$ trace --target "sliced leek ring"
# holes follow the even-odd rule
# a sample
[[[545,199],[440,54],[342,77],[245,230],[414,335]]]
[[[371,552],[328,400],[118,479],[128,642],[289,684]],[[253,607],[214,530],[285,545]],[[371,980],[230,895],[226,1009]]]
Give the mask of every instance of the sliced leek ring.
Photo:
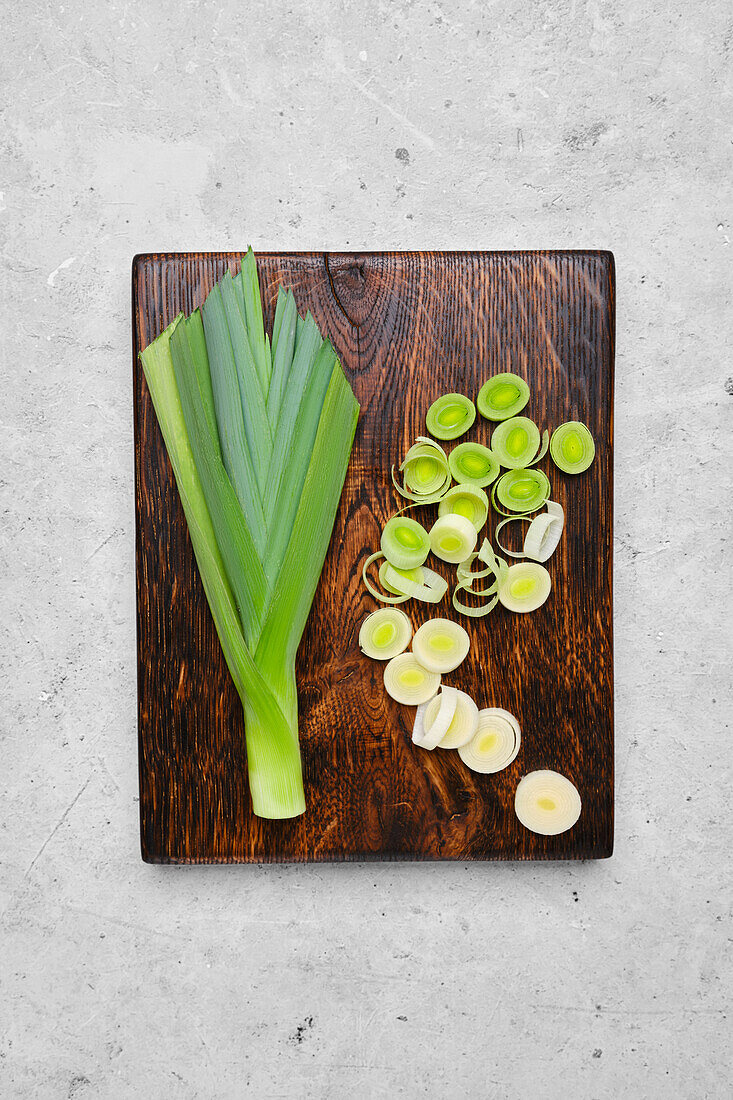
[[[446,734],[453,720],[457,706],[458,694],[457,689],[447,686],[443,686],[439,694],[429,703],[424,703],[418,706],[416,714],[412,737],[413,743],[431,751],[436,748]],[[433,714],[430,729],[426,729],[425,716],[428,709],[436,700],[440,703],[436,714]]]
[[[578,474],[586,470],[592,463],[595,453],[595,446],[593,438],[587,426],[581,422],[575,421],[567,421],[554,430],[550,444],[550,454],[553,461],[560,470],[570,474]]]
[[[498,594],[499,601],[509,610],[520,613],[531,612],[542,606],[549,596],[551,589],[551,578],[547,570],[541,565],[535,562],[521,562],[509,567],[499,587]]]
[[[443,674],[454,670],[461,664],[469,652],[470,638],[465,629],[454,621],[444,618],[432,618],[418,628],[413,639],[412,651],[423,666],[429,670]]]
[[[525,537],[524,550],[526,557],[539,562],[545,562],[550,558],[557,548],[564,528],[564,512],[560,505],[551,501],[547,501],[547,511],[534,519]],[[542,524],[539,520],[550,520]]]
[[[409,595],[402,586],[407,583],[422,585],[424,578],[424,566],[420,566],[407,570],[395,569],[386,559],[381,562],[379,570],[379,581],[387,591],[396,595]],[[393,582],[388,581],[388,574],[392,574]]]
[[[380,551],[369,556],[364,564],[362,574],[365,586],[371,595],[377,600],[385,604],[396,605],[404,602],[410,597],[406,594],[391,596],[386,596],[375,588],[368,576],[368,570],[371,564],[384,557],[383,553]]]
[[[437,604],[442,600],[448,590],[448,582],[436,572],[426,566],[420,567],[422,575],[421,580],[410,580],[406,575],[406,571],[394,570],[390,564],[385,562],[383,585],[391,591],[398,587],[406,597],[413,597],[424,603]],[[380,568],[380,579],[382,579],[382,572]]]
[[[513,514],[527,514],[539,510],[550,497],[550,483],[545,473],[533,468],[528,469],[511,469],[506,471],[492,487],[492,502],[497,511],[506,516]]]
[[[483,488],[495,481],[500,472],[500,464],[497,458],[490,449],[477,442],[465,442],[453,448],[448,458],[450,472],[458,484],[472,484]]]
[[[450,723],[437,745],[440,749],[447,749],[458,748],[472,739],[477,729],[479,718],[478,708],[472,698],[465,692],[454,689],[456,693],[455,710]],[[439,712],[440,706],[440,699],[436,697],[429,702],[424,717],[424,724],[428,737],[432,732],[433,724]]]
[[[477,411],[472,401],[464,395],[456,393],[449,393],[440,397],[429,407],[426,418],[427,430],[435,437],[442,440],[451,440],[465,433],[473,425]]]
[[[448,458],[442,447],[432,439],[419,435],[416,442],[408,451],[400,467],[403,478],[403,485],[399,485],[393,465],[392,470],[392,480],[395,487],[401,495],[417,504],[437,503],[450,486],[451,480]]]
[[[511,764],[518,754],[521,742],[521,730],[515,717],[500,708],[487,708],[479,712],[479,721],[477,730],[472,740],[458,750],[462,760],[472,770],[485,774],[492,774],[503,770]]]
[[[531,831],[541,835],[555,835],[565,832],[574,826],[580,816],[582,805],[578,790],[571,781],[561,774],[551,770],[538,770],[530,773],[523,777],[517,787],[515,797],[515,813],[521,824]]]
[[[458,582],[454,590],[452,600],[454,608],[461,613],[473,618],[483,617],[491,612],[499,601],[498,592],[508,571],[507,564],[504,559],[496,557],[488,540],[485,538],[480,550],[458,566],[457,572]],[[459,594],[464,591],[476,597],[494,597],[478,605],[467,605],[461,599]],[[496,576],[495,582],[487,588],[474,588],[476,582],[492,575]],[[475,559],[486,563],[486,568],[471,572],[470,565]]]
[[[439,516],[454,514],[461,515],[468,519],[478,531],[483,527],[487,519],[489,507],[488,497],[483,488],[472,484],[459,484],[449,489],[440,501],[438,512]]]
[[[359,644],[363,653],[368,657],[378,660],[388,660],[406,650],[413,636],[412,625],[407,615],[397,608],[382,608],[368,615],[362,624],[359,635]]]
[[[498,374],[487,380],[480,389],[476,402],[478,409],[482,416],[491,421],[502,421],[513,417],[521,411],[528,402],[530,394],[529,387],[523,379],[512,373],[507,372]]]
[[[546,454],[549,441],[549,432],[545,431],[541,438],[539,429],[533,421],[526,417],[517,416],[503,421],[497,426],[492,435],[491,448],[501,465],[510,469],[525,468],[539,461]]]
[[[388,520],[383,530],[381,538],[381,550],[388,562],[396,568],[407,570],[422,565],[430,551],[430,542],[427,531],[416,521],[403,515],[397,515]]]
[[[440,675],[423,668],[412,653],[404,652],[390,659],[384,670],[384,683],[387,693],[398,702],[407,705],[418,705],[432,699],[440,685]]]
[[[430,530],[429,541],[430,548],[437,557],[444,561],[455,563],[465,560],[474,549],[477,541],[477,532],[475,526],[464,516],[452,513],[440,516],[435,522]]]

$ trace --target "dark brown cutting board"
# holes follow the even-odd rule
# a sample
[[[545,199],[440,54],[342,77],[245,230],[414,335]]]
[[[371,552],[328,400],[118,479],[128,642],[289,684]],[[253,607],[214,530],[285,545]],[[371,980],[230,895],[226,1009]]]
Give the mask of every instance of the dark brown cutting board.
[[[614,325],[614,262],[610,252],[459,253],[259,254],[262,296],[270,329],[278,285],[293,285],[300,312],[310,309],[335,346],[363,410],[327,559],[300,650],[297,670],[307,813],[294,821],[270,822],[253,817],[248,796],[242,710],[226,668],[196,569],[177,492],[137,355],[180,311],[191,312],[239,253],[138,255],[133,262],[133,296],[140,808],[142,855],[149,862],[214,862],[302,860],[600,858],[612,854],[613,838],[612,477]],[[389,470],[424,427],[426,407],[441,393],[458,390],[474,398],[486,376],[511,369],[528,379],[532,395],[524,413],[550,429],[568,418],[585,421],[597,442],[596,459],[587,473],[574,477],[559,473],[547,457],[541,463],[567,516],[559,549],[548,564],[554,585],[547,604],[530,615],[514,615],[500,607],[486,619],[466,622],[473,643],[467,661],[445,681],[468,691],[480,706],[502,706],[518,716],[523,732],[521,752],[509,769],[491,777],[466,769],[456,752],[416,750],[409,739],[415,710],[392,702],[382,688],[382,665],[361,656],[357,640],[360,622],[376,605],[361,583],[361,563],[379,544],[381,526],[402,504],[391,485]],[[578,824],[562,836],[543,838],[526,831],[513,814],[514,791],[521,775],[538,768],[556,768],[578,785],[584,807]],[[411,600],[405,607],[416,627],[437,612]],[[491,425],[480,417],[467,437],[489,443]],[[436,507],[412,513],[430,523]],[[446,598],[438,612],[456,616]]]

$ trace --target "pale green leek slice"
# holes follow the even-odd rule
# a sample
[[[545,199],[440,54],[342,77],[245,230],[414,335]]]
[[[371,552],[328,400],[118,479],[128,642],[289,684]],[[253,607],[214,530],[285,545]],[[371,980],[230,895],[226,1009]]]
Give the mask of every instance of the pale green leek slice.
[[[508,571],[506,562],[495,555],[489,541],[485,539],[477,554],[473,555],[458,567],[457,574],[458,581],[453,593],[453,607],[464,615],[475,618],[482,617],[490,613],[498,605],[498,592]],[[460,593],[465,592],[483,600],[478,606],[464,603],[460,597]],[[475,583],[491,575],[495,577],[494,583],[485,589],[476,589]],[[479,560],[486,564],[486,568],[476,572],[471,571],[470,565],[473,560]]]
[[[438,743],[437,747],[443,749],[456,749],[469,742],[475,734],[478,725],[479,715],[478,707],[472,698],[464,691],[457,690],[456,695],[454,715],[444,735]],[[437,697],[428,702],[424,717],[425,730],[429,736],[434,722],[439,712],[440,704]]]
[[[428,534],[418,522],[402,515],[398,515],[391,518],[384,527],[381,538],[381,550],[388,562],[399,569],[410,569],[422,565],[430,552],[431,544]]]
[[[368,570],[373,563],[384,558],[384,554],[380,551],[370,555],[364,563],[362,571],[363,582],[370,594],[378,601],[387,604],[394,605],[404,603],[410,598],[407,593],[403,593],[390,596],[386,596],[374,587],[368,576]]]
[[[582,806],[579,792],[573,783],[563,775],[551,770],[538,770],[525,775],[518,784],[515,795],[515,813],[521,824],[531,831],[541,835],[557,835],[571,829],[580,817]]]
[[[451,620],[443,618],[432,618],[417,629],[412,641],[412,651],[425,668],[443,674],[454,670],[462,663],[470,649],[470,637],[463,627]]]
[[[412,736],[413,743],[422,748],[431,751],[437,747],[447,733],[455,715],[459,693],[457,689],[443,685],[438,695],[430,702],[423,703],[418,706],[416,713]],[[428,707],[437,700],[437,714],[434,707],[431,710],[431,720],[430,729],[426,729],[425,719]]]
[[[529,387],[523,379],[512,373],[507,372],[498,374],[487,380],[480,389],[476,402],[479,411],[483,417],[492,421],[502,421],[517,415],[527,404],[530,394]]]
[[[429,407],[426,417],[427,430],[438,439],[449,440],[456,438],[465,433],[474,423],[476,412],[473,402],[464,395],[456,393],[449,393],[440,397]]]
[[[473,524],[464,516],[452,513],[438,517],[430,530],[429,541],[430,548],[437,557],[446,562],[457,563],[465,560],[474,549],[477,541],[477,531]]]
[[[455,446],[448,457],[450,471],[454,479],[461,484],[472,484],[483,488],[495,481],[500,472],[500,464],[497,458],[490,449],[479,443],[473,442],[466,442]]]
[[[539,429],[533,421],[524,416],[515,416],[500,423],[493,432],[491,443],[491,449],[503,467],[510,469],[518,469],[525,468],[539,461],[546,454],[550,435],[546,429],[541,438]]]
[[[360,628],[359,639],[360,648],[365,655],[375,660],[389,660],[407,649],[412,637],[412,625],[407,615],[397,608],[382,608],[368,615]]]
[[[424,567],[420,566],[406,570],[395,569],[385,558],[379,568],[379,581],[387,591],[395,595],[406,595],[403,586],[408,583],[422,586],[424,579]],[[392,575],[394,584],[389,581],[388,574]]]
[[[429,671],[420,664],[412,653],[401,653],[389,661],[384,670],[384,683],[387,693],[398,702],[407,705],[417,705],[426,702],[434,696],[440,685],[440,675]]]
[[[450,488],[440,501],[438,512],[439,516],[455,514],[463,516],[468,519],[478,532],[483,527],[487,519],[489,507],[489,499],[484,490],[475,484],[460,484]]]
[[[542,606],[549,596],[551,589],[551,578],[547,570],[541,565],[535,562],[522,562],[509,567],[498,590],[499,601],[509,610],[520,613],[531,612]]]
[[[517,513],[526,514],[539,510],[550,497],[550,484],[546,475],[541,471],[533,469],[507,470],[493,486],[491,499],[495,509],[505,516]]]
[[[433,503],[440,500],[450,486],[451,480],[447,455],[441,446],[433,440],[423,436],[418,436],[416,442],[409,449],[400,467],[400,471],[403,475],[403,486],[398,482],[393,465],[392,470],[392,481],[400,495],[416,503]]]
[[[448,588],[448,582],[437,573],[424,565],[420,568],[421,580],[412,580],[407,575],[407,571],[396,570],[388,561],[384,567],[384,578],[380,567],[380,580],[389,591],[398,591],[425,603],[436,604],[442,600]]]
[[[484,774],[493,774],[503,770],[511,764],[518,754],[521,743],[521,730],[517,721],[512,715],[500,708],[487,708],[480,711],[478,717],[478,725],[475,735],[469,742],[458,749],[459,754],[464,763],[472,770]]]
[[[578,474],[586,470],[592,463],[595,453],[595,446],[593,438],[587,426],[581,422],[569,421],[564,423],[554,430],[550,444],[550,454],[553,461],[560,470],[570,474]]]

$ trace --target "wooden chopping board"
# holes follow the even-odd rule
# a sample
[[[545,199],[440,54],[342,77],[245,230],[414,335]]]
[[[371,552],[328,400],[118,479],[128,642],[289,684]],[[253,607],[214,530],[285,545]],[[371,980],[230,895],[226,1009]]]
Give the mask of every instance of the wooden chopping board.
[[[608,857],[613,848],[612,462],[615,295],[613,256],[607,252],[257,254],[268,332],[279,285],[292,285],[301,314],[308,307],[337,350],[363,411],[326,562],[298,656],[297,673],[307,813],[293,820],[272,822],[253,817],[248,794],[242,708],[224,662],[194,560],[180,502],[137,355],[176,315],[196,308],[239,253],[147,254],[133,261],[133,354],[135,435],[140,814],[142,859],[154,863],[434,859],[567,859]],[[585,421],[596,440],[596,459],[587,473],[574,477],[560,473],[547,457],[540,463],[566,513],[566,533],[549,564],[554,588],[545,606],[530,615],[514,615],[499,607],[484,620],[465,621],[472,642],[469,657],[446,681],[469,692],[480,706],[502,706],[518,716],[523,731],[521,753],[507,770],[491,777],[469,772],[455,752],[417,750],[410,741],[414,710],[394,703],[382,689],[382,665],[361,656],[357,640],[361,620],[376,606],[361,584],[362,561],[379,546],[381,526],[403,504],[391,485],[390,467],[423,430],[426,408],[441,393],[459,390],[474,399],[485,377],[507,369],[526,377],[532,396],[523,413],[549,429],[570,418]],[[540,767],[565,773],[580,790],[584,810],[573,830],[555,837],[537,837],[517,822],[512,805],[520,776]],[[416,627],[437,612],[458,618],[447,599],[437,610],[410,601],[405,607]],[[479,416],[467,438],[489,443],[492,425]],[[436,506],[412,513],[430,524]]]

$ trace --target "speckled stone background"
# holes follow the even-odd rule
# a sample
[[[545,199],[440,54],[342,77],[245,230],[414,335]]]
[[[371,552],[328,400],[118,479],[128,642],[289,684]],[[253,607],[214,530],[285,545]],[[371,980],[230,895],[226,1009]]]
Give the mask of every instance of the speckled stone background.
[[[731,601],[731,168],[731,12],[727,3],[550,0],[544,3],[355,2],[85,3],[2,5],[0,234],[2,250],[1,539],[0,1095],[5,1098],[236,1098],[449,1097],[487,1100],[728,1097],[730,1093]],[[130,261],[137,250],[244,248],[604,247],[616,254],[618,281],[616,529],[617,829],[614,859],[596,864],[161,868],[140,862],[137,817],[130,316]]]

